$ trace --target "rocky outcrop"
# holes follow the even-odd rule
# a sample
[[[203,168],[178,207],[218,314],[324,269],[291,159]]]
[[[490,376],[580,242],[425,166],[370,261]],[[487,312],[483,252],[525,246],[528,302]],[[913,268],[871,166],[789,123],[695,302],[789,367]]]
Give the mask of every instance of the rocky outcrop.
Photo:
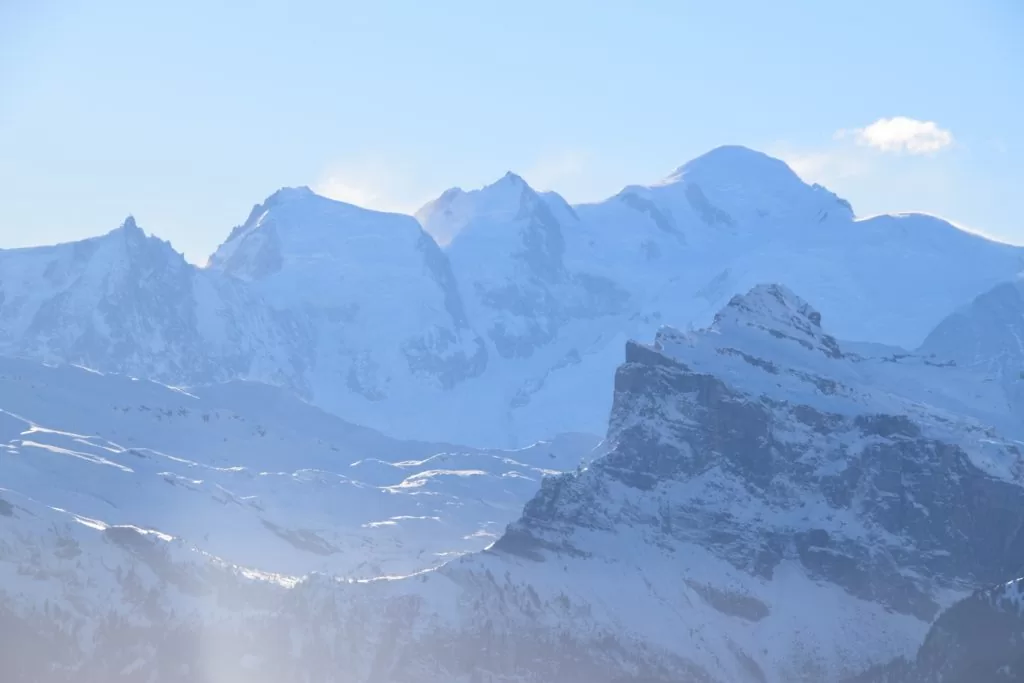
[[[638,533],[648,544],[668,552],[697,547],[724,561],[758,587],[723,598],[719,581],[695,587],[704,601],[735,618],[735,639],[743,621],[772,623],[777,605],[757,594],[794,570],[811,582],[840,588],[854,603],[881,605],[888,614],[907,616],[902,633],[866,634],[857,647],[878,652],[880,638],[901,638],[900,648],[915,648],[924,629],[955,596],[1015,575],[1024,562],[1024,494],[1021,450],[1015,434],[1001,433],[990,425],[991,405],[975,392],[976,408],[950,404],[941,391],[968,382],[982,388],[984,378],[906,354],[866,356],[856,344],[847,349],[822,329],[821,315],[783,287],[765,286],[732,300],[709,331],[687,334],[663,329],[654,345],[628,344],[625,364],[618,370],[607,454],[582,472],[549,479],[493,550],[539,563],[558,557],[606,558],[605,544],[595,540]],[[774,681],[781,663],[750,651],[750,658]],[[835,680],[837,661],[822,665],[834,676],[808,680]]]
[[[898,660],[873,668],[848,683],[1009,683],[1024,680],[1024,594],[1024,580],[1018,579],[977,593],[957,603],[943,613],[931,628],[915,658]]]

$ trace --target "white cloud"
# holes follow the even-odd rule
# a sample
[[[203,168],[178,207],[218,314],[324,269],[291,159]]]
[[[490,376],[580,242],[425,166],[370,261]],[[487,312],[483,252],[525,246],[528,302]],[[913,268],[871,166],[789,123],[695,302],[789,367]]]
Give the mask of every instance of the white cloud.
[[[889,118],[882,118],[863,128],[837,131],[834,137],[840,139],[851,137],[860,145],[870,147],[883,152],[918,154],[934,153],[953,144],[954,140],[952,133],[948,130],[940,128],[934,121],[922,121],[900,116]]]
[[[784,161],[805,181],[836,186],[852,179],[862,179],[869,175],[885,174],[892,162],[885,162],[881,153],[905,153],[912,156],[934,153],[954,144],[952,132],[941,128],[935,122],[917,120],[904,117],[880,118],[863,128],[841,129],[833,134],[832,141],[812,148],[794,148],[784,144],[776,145],[770,152]]]

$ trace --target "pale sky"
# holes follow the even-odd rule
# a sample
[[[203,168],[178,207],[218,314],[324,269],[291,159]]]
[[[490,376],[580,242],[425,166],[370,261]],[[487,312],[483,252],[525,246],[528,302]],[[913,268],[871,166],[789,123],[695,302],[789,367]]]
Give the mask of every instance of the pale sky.
[[[1013,0],[794,1],[566,0],[499,2],[342,1],[146,2],[120,0],[0,0],[0,248],[78,239],[114,229],[127,214],[200,264],[253,207],[280,186],[307,185],[324,194],[373,208],[411,212],[449,187],[479,188],[513,169],[538,189],[556,189],[572,202],[603,199],[627,185],[653,183],[686,161],[720,144],[742,144],[782,157],[807,180],[820,182],[850,200],[859,215],[908,210],[927,211],[1004,240],[1024,244],[1024,219],[1016,203],[1024,178],[1024,3]]]

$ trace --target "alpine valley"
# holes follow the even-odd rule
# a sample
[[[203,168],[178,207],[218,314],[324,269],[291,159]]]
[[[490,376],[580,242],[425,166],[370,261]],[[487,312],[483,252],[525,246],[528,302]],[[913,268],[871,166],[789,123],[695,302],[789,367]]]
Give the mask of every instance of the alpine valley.
[[[77,243],[0,251],[0,669],[10,683],[853,683],[981,683],[1024,680],[1024,248],[991,241],[934,217],[914,214],[857,218],[846,200],[799,179],[783,162],[743,147],[722,147],[696,158],[655,186],[630,186],[603,202],[574,206],[511,173],[479,191],[449,190],[411,216],[368,211],[297,188],[280,189],[253,210],[201,268],[128,219],[116,231]]]

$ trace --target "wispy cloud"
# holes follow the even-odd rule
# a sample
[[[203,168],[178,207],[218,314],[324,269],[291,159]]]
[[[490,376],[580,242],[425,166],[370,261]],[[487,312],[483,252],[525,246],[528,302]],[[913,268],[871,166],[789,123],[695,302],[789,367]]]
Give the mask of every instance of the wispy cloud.
[[[773,154],[784,161],[803,179],[808,182],[836,181],[863,175],[871,171],[871,161],[863,153],[840,146],[815,150],[796,150],[785,147],[781,147],[771,150]]]
[[[334,163],[330,166],[313,186],[314,191],[324,196],[374,210],[410,214],[419,208],[425,200],[416,193],[408,172],[399,166],[390,165],[380,160],[358,160]]]
[[[564,150],[541,158],[522,174],[525,179],[533,188],[543,191],[553,190],[558,191],[566,185],[580,179],[585,173],[587,169],[586,155],[579,151],[573,150]]]
[[[865,127],[837,130],[830,140],[811,148],[797,148],[784,144],[777,144],[770,152],[786,162],[804,181],[828,184],[841,184],[845,181],[873,175],[884,175],[894,160],[886,161],[888,154],[898,154],[906,157],[909,164],[909,157],[933,154],[954,144],[953,134],[932,121],[921,121],[905,117],[879,118]]]
[[[862,128],[838,130],[833,137],[838,140],[852,138],[859,145],[873,148],[882,152],[918,154],[927,154],[937,152],[953,144],[954,138],[950,131],[942,128],[933,121],[923,121],[900,116],[889,118],[882,118]]]
[[[347,174],[332,173],[319,180],[313,189],[317,193],[327,197],[366,208],[381,208],[380,203],[381,195],[379,190],[368,186],[363,179],[351,177]],[[390,203],[385,200],[385,204]]]
[[[863,127],[837,130],[829,139],[823,139],[817,144],[799,146],[783,143],[774,146],[771,153],[786,162],[804,181],[822,184],[851,201],[861,216],[889,212],[921,211],[938,215],[949,214],[956,205],[952,198],[955,194],[957,155],[943,154],[941,160],[934,157],[954,144],[953,134],[931,121],[919,121],[905,117],[881,118]]]

